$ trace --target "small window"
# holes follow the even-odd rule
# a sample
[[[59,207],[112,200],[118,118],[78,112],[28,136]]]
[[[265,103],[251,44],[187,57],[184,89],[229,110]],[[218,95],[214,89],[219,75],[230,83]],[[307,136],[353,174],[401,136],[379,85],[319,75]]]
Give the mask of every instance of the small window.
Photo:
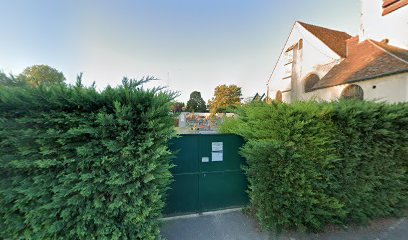
[[[282,98],[283,100],[282,96],[282,92],[281,91],[277,91],[276,93],[275,100],[279,102],[282,102]]]
[[[342,99],[352,99],[363,100],[364,98],[364,94],[363,90],[360,86],[353,84],[348,86],[342,91],[341,96]]]
[[[290,46],[285,52],[284,51],[283,58],[284,63],[283,61],[284,74],[283,79],[287,79],[291,77],[292,75],[292,70],[294,54],[294,46]]]
[[[285,65],[288,64],[292,63],[293,61],[294,54],[293,47],[291,47],[287,49],[284,54],[284,63]]]
[[[304,81],[304,84],[305,88],[304,88],[306,93],[309,92],[311,92],[314,85],[320,80],[319,76],[315,74],[313,74],[309,75]]]

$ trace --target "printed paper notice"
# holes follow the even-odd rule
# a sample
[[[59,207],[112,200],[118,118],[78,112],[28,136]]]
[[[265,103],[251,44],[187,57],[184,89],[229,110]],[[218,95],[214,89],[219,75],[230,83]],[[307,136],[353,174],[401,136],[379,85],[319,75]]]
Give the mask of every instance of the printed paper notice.
[[[212,142],[212,152],[216,152],[223,151],[223,142]]]
[[[212,152],[212,161],[214,162],[223,161],[223,152]]]
[[[202,162],[209,162],[209,157],[202,157]]]

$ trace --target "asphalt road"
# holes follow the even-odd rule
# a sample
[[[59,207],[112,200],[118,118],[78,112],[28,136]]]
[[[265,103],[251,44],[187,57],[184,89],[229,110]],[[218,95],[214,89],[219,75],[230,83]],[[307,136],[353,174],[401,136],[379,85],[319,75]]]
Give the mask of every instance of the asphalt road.
[[[406,218],[394,219],[385,219],[377,221],[368,226],[362,227],[353,227],[345,229],[330,229],[323,233],[317,234],[289,232],[279,234],[260,231],[255,221],[242,213],[240,210],[215,212],[206,214],[164,219],[161,231],[163,238],[169,240],[250,240],[252,239],[257,240],[271,239],[282,240],[408,240],[408,221]]]

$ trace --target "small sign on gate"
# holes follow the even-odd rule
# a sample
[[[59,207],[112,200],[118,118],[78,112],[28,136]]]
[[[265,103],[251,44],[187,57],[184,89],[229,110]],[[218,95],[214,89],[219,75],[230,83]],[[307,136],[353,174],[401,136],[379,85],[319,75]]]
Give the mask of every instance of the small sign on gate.
[[[223,142],[212,142],[212,162],[218,162],[223,161]]]
[[[223,142],[212,142],[212,152],[216,152],[223,151]]]
[[[223,152],[212,152],[212,161],[214,162],[223,161]]]

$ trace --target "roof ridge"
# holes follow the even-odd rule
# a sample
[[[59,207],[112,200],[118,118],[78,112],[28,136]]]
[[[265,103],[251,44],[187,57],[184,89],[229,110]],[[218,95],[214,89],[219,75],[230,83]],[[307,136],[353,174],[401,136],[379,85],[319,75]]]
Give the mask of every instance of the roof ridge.
[[[353,36],[344,31],[337,30],[325,27],[324,27],[317,25],[307,23],[300,21],[295,21],[302,25],[306,25],[314,27],[322,28],[328,30],[337,32],[342,33],[344,33],[350,36],[350,37],[354,37]]]
[[[351,38],[352,36],[348,33],[323,27],[318,26],[301,22],[296,20],[296,24],[311,34],[316,37],[339,56],[344,58],[345,56],[346,58],[347,49],[347,45],[346,40]]]
[[[368,41],[369,42],[377,48],[391,56],[407,64],[408,64],[408,61],[407,61],[392,53],[382,47],[376,43],[377,42],[371,39],[367,39]]]

